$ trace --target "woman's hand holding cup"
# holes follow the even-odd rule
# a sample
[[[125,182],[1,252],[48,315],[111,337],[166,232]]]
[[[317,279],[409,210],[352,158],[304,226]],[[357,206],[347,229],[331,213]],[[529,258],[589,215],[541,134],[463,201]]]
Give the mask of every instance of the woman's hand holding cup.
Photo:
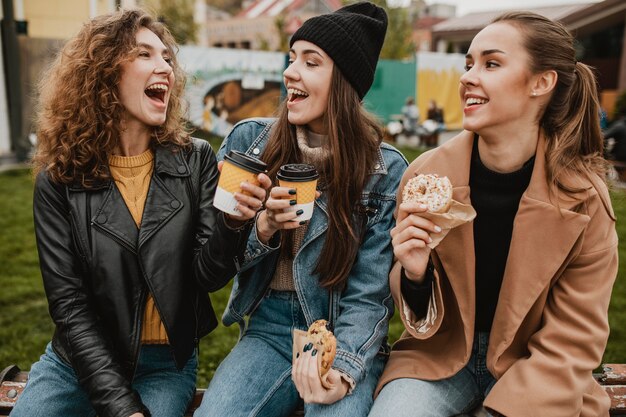
[[[257,222],[257,231],[259,239],[266,244],[274,234],[280,230],[285,230],[294,229],[300,226],[303,222],[293,221],[301,214],[297,211],[286,211],[296,204],[296,190],[292,188],[276,186],[271,189],[269,196],[265,204],[265,208],[258,217]]]
[[[266,244],[278,230],[294,229],[305,223],[313,216],[314,200],[320,195],[316,190],[317,182],[319,175],[314,166],[305,164],[288,164],[280,167],[277,176],[279,186],[272,188],[266,204],[266,209],[259,216],[257,222],[257,232],[259,239]]]
[[[252,219],[261,208],[271,185],[271,181],[266,173],[266,163],[240,152],[231,150],[218,165],[220,175],[214,199],[214,206],[225,213],[229,225],[237,226],[242,222]]]
[[[265,200],[272,183],[269,177],[264,173],[259,173],[257,177],[259,185],[251,182],[243,182],[240,184],[241,192],[237,192],[233,193],[233,196],[237,202],[236,209],[241,215],[227,214],[228,218],[232,220],[243,222],[254,218],[258,211],[262,209]],[[223,164],[223,160],[219,164]]]

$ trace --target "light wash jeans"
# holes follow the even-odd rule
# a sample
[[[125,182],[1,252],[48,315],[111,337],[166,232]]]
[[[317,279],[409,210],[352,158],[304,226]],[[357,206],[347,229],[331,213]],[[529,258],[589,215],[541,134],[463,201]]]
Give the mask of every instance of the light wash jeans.
[[[248,327],[242,338],[218,368],[205,394],[200,408],[195,412],[194,417],[278,417],[289,416],[302,403],[291,377],[292,361],[292,330],[297,328],[305,331],[307,327],[296,292],[280,292],[269,290],[250,319]],[[366,417],[373,402],[372,394],[386,362],[386,356],[377,355],[373,365],[368,371],[365,379],[358,382],[352,393],[332,405],[304,404],[306,417]]]
[[[96,415],[86,393],[79,384],[74,370],[59,358],[49,343],[45,352],[31,368],[27,384],[10,416],[15,417],[92,417]],[[135,377],[131,385],[140,395],[143,403],[150,411],[153,417],[178,417],[183,415],[194,394],[197,369],[197,356],[195,352],[181,371],[176,368],[169,346],[161,345],[142,345]]]
[[[397,379],[386,384],[376,399],[371,411],[368,417],[439,417],[462,416],[479,406],[492,388],[496,381],[486,367],[486,357],[488,345],[489,333],[477,333],[474,339],[471,357],[467,365],[455,375],[447,379],[435,381],[430,381],[406,378]]]

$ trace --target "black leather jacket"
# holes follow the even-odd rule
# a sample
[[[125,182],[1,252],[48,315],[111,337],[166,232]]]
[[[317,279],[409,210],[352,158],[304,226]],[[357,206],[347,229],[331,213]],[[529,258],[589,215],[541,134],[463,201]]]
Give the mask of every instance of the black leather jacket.
[[[100,417],[127,417],[135,412],[147,412],[130,384],[135,370],[140,344],[141,323],[147,294],[151,292],[168,335],[173,356],[180,369],[192,355],[199,339],[217,326],[217,320],[207,293],[221,288],[236,273],[237,257],[242,255],[250,228],[230,229],[225,223],[223,215],[212,204],[219,174],[215,156],[207,142],[194,139],[192,150],[173,152],[163,147],[155,148],[154,170],[139,230],[113,180],[89,189],[78,186],[53,184],[44,172],[37,176],[34,195],[34,219],[41,269],[50,312],[56,326],[52,344],[56,353],[71,365]]]

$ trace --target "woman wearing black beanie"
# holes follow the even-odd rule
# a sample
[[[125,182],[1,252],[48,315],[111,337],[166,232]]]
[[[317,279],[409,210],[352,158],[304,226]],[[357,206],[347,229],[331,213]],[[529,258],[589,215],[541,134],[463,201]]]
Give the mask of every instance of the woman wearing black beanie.
[[[407,163],[398,151],[382,142],[382,128],[363,108],[361,101],[371,86],[387,26],[387,18],[384,10],[370,3],[362,2],[307,20],[291,39],[289,52],[290,64],[284,72],[284,83],[289,93],[276,119],[254,119],[241,122],[224,141],[217,159],[234,149],[261,158],[268,166],[268,174],[275,184],[281,166],[292,163],[313,165],[319,174],[318,195],[310,220],[301,220],[301,212],[288,209],[299,202],[300,192],[293,188],[276,186],[271,189],[264,208],[258,216],[223,319],[226,326],[237,322],[241,328],[241,339],[217,370],[195,417],[226,416],[289,416],[303,401],[306,416],[366,416],[372,404],[372,395],[385,363],[386,336],[393,307],[387,278],[393,258],[390,236],[395,206],[395,192]],[[324,354],[311,345],[293,349],[292,330],[305,330],[317,319],[327,319],[337,339],[336,356],[323,384],[318,373],[318,359]]]

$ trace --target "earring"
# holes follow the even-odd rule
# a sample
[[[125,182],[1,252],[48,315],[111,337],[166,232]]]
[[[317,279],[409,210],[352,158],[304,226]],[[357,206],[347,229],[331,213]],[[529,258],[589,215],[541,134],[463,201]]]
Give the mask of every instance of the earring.
[[[531,97],[536,97],[537,95],[538,94],[534,91],[532,91],[531,95],[533,96]]]

